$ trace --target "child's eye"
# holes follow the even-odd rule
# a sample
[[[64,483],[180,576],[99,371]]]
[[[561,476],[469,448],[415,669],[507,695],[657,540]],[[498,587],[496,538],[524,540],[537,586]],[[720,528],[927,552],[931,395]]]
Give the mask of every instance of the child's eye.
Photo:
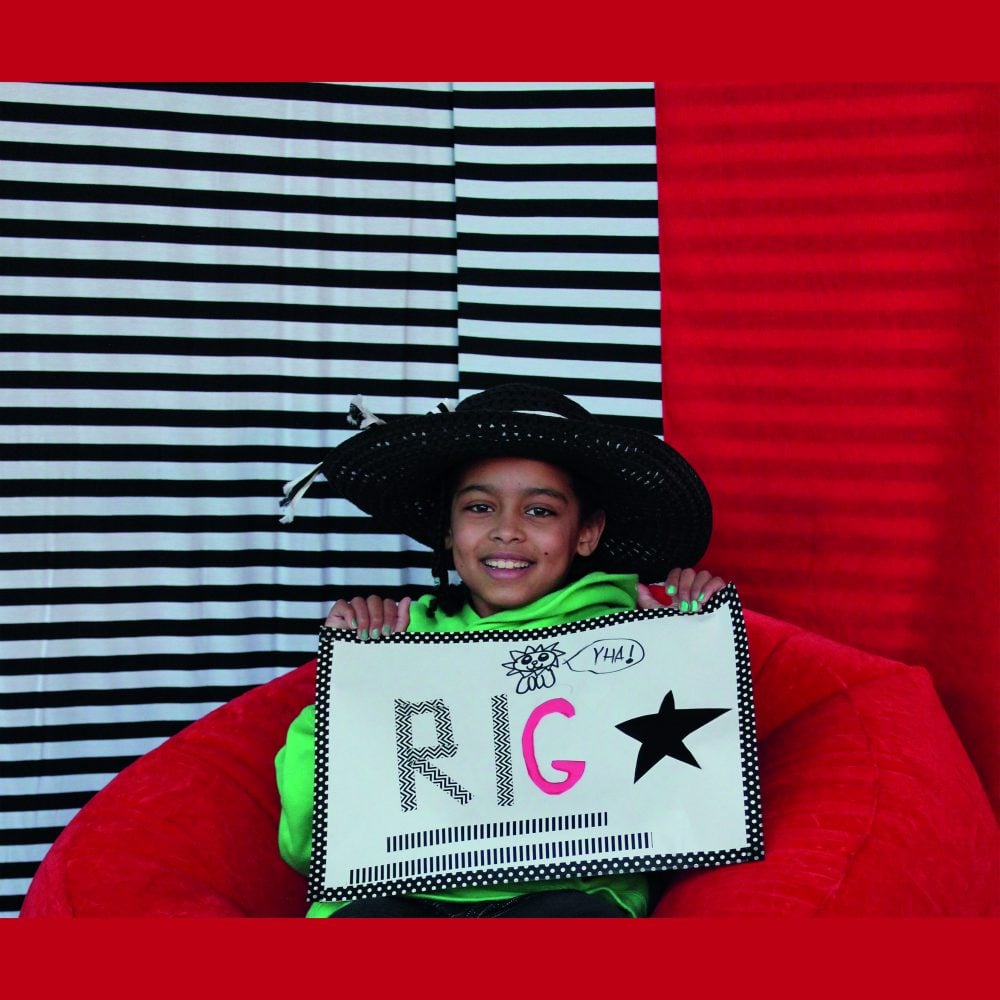
[[[485,513],[491,511],[491,506],[485,502],[474,502],[466,506],[465,510],[474,513]]]
[[[555,516],[555,512],[548,508],[540,506],[535,506],[528,509],[526,513],[534,517],[544,517]]]

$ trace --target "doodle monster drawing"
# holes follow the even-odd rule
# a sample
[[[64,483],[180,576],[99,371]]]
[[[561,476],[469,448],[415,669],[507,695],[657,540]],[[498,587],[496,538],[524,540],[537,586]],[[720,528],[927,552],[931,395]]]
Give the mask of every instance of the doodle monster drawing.
[[[527,646],[524,650],[515,650],[510,652],[511,660],[501,664],[507,668],[507,676],[517,676],[516,693],[522,693],[554,686],[556,681],[554,671],[559,665],[559,657],[566,654],[558,648],[558,640],[550,645]]]

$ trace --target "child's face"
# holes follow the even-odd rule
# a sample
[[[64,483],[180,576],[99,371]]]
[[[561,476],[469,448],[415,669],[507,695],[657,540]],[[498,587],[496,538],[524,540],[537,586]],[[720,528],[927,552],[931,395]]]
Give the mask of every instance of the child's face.
[[[535,460],[515,458],[493,458],[470,464],[460,473],[451,506],[451,526],[445,541],[452,554],[455,568],[470,592],[472,606],[481,617],[527,604],[563,585],[575,555],[588,556],[596,549],[604,526],[604,514],[599,511],[586,522],[581,520],[580,504],[568,474],[557,466]]]

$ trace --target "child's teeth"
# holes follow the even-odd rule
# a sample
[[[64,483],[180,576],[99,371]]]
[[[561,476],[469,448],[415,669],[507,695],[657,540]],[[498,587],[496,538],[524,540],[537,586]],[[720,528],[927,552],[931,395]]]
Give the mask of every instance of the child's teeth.
[[[510,560],[487,560],[487,564],[493,568],[506,569],[526,568],[529,564],[526,562]]]

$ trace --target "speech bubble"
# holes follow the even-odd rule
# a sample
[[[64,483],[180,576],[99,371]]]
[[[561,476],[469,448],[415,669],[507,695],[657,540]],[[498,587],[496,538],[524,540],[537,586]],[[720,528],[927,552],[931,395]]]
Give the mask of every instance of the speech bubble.
[[[572,670],[578,672],[588,672],[596,674],[619,672],[636,665],[644,659],[645,651],[638,641],[628,638],[608,638],[593,641],[563,662]]]

